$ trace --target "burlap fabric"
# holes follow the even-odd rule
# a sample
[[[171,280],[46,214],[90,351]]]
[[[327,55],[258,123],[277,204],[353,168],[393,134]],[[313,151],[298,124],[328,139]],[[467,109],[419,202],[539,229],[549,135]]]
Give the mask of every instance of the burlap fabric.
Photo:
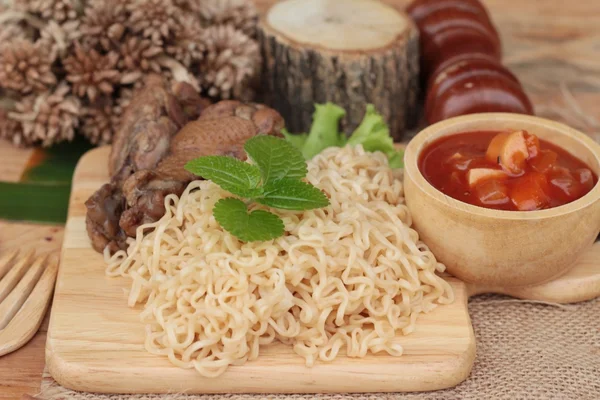
[[[321,400],[339,400],[343,399],[372,400],[397,399],[404,400],[537,399],[566,400],[600,400],[600,299],[573,305],[560,306],[521,301],[493,295],[475,297],[468,303],[477,341],[477,357],[471,375],[466,381],[454,388],[435,392],[423,393],[312,395],[103,395],[70,391],[57,385],[49,376],[44,377],[40,398],[48,400],[162,400],[170,399],[199,400],[256,400],[261,399],[284,400],[314,399]]]

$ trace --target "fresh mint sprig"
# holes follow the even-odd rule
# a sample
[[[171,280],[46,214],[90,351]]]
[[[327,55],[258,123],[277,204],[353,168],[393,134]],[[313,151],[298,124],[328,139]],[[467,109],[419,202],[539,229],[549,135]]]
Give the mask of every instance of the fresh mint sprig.
[[[262,191],[260,187],[261,181],[261,174],[259,169],[254,166],[239,160],[232,157],[216,156],[205,156],[191,161],[186,164],[185,168],[191,172],[215,183],[225,190],[235,195],[246,198],[252,198],[261,195]]]
[[[231,157],[221,156],[207,156],[198,158],[187,163],[185,169],[198,176],[212,181],[225,190],[245,200],[245,202],[237,198],[226,198],[218,201],[213,210],[214,217],[223,228],[244,242],[271,240],[284,235],[284,224],[280,217],[268,211],[262,210],[248,211],[248,204],[255,202],[274,208],[300,211],[321,208],[329,205],[329,200],[321,190],[301,180],[307,175],[307,166],[302,152],[285,140],[270,136],[261,135],[251,138],[245,144],[244,148],[252,164],[246,163]]]

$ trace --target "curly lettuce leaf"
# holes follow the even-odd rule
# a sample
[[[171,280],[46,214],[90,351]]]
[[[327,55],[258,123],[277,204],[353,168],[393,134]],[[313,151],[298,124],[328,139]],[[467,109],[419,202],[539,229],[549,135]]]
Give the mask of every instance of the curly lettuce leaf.
[[[301,149],[305,159],[310,159],[328,147],[339,147],[345,145],[346,137],[339,129],[339,123],[346,113],[344,109],[332,103],[316,104],[313,116],[313,122],[311,128]]]
[[[316,104],[310,133],[292,134],[284,129],[283,133],[286,139],[297,148],[301,150],[305,159],[310,159],[325,149],[333,146],[342,147],[347,144],[354,145],[362,145],[367,152],[382,151],[388,156],[390,168],[403,168],[403,152],[396,150],[387,125],[382,115],[378,113],[373,105],[367,105],[366,113],[361,123],[348,139],[339,129],[339,123],[342,117],[346,114],[344,109],[332,103]]]
[[[281,132],[284,136],[286,140],[298,149],[302,150],[307,139],[308,135],[307,133],[295,134],[291,133],[284,128]]]
[[[372,104],[369,104],[362,122],[348,139],[347,144],[352,145],[356,145],[361,144],[365,150],[371,152],[380,151],[384,153],[388,156],[390,168],[401,168],[403,165],[403,152],[396,150],[393,140],[390,134],[389,128],[385,122],[383,116],[377,112]]]

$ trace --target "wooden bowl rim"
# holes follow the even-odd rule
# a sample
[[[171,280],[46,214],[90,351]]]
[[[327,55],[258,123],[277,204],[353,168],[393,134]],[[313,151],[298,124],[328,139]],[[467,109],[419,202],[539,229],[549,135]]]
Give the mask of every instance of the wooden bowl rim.
[[[474,123],[490,123],[490,129],[494,129],[493,125],[498,122],[525,123],[542,127],[547,127],[558,133],[580,142],[593,156],[600,166],[600,145],[587,135],[559,122],[533,116],[509,113],[479,113],[451,118],[432,125],[419,132],[408,144],[405,151],[404,161],[405,165],[404,171],[425,194],[437,202],[471,215],[490,218],[508,220],[537,220],[557,217],[573,213],[588,207],[600,200],[600,180],[589,193],[579,199],[567,204],[553,208],[535,211],[511,211],[490,209],[472,205],[453,198],[444,194],[429,183],[422,174],[418,166],[418,161],[421,153],[430,138],[438,134],[440,130],[459,128]],[[437,139],[454,134],[449,133],[440,135]],[[466,128],[465,131],[474,130],[473,128]]]

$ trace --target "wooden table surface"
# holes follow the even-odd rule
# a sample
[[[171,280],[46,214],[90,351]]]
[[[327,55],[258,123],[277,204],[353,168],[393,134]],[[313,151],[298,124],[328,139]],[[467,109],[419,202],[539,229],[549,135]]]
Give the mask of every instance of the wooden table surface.
[[[505,62],[521,80],[534,103],[538,114],[564,121],[600,140],[600,76],[600,0],[578,0],[574,1],[554,0],[484,0],[502,36]],[[19,399],[26,394],[33,395],[38,393],[44,364],[45,324],[28,345],[21,349],[0,359],[0,399]],[[0,253],[12,248],[35,248],[41,252],[60,251],[63,231],[62,227],[38,225],[0,221]],[[0,142],[0,181],[17,181],[30,154],[30,150],[16,150],[7,143]],[[383,0],[402,10],[408,2],[404,0]],[[275,0],[255,0],[260,9],[264,9]]]

